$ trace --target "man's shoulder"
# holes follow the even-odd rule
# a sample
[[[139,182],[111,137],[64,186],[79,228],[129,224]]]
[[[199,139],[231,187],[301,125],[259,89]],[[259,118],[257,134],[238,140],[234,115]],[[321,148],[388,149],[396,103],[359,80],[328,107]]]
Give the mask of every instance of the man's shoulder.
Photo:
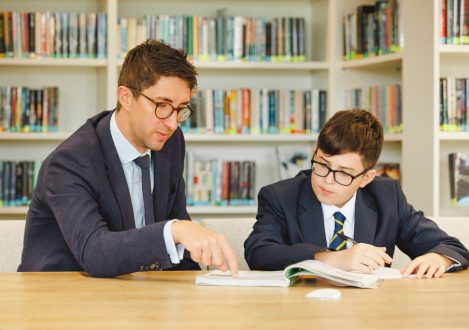
[[[90,118],[79,128],[66,139],[50,154],[49,158],[53,158],[62,155],[68,155],[68,157],[72,157],[75,155],[79,155],[76,159],[87,159],[91,158],[95,159],[99,153],[100,145],[97,131],[99,123],[112,113],[109,111],[104,111]]]

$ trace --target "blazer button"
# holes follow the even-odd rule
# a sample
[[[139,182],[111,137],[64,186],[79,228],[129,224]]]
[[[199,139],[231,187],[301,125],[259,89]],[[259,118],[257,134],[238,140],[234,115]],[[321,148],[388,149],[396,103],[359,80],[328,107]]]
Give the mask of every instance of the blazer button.
[[[157,262],[149,265],[149,270],[153,271],[158,270],[159,270],[160,266],[161,265]]]

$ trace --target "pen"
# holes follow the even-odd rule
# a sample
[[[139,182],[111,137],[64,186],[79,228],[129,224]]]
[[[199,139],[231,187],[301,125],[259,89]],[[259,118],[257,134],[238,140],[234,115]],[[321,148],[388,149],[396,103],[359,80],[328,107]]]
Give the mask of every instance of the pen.
[[[338,231],[337,235],[342,238],[342,239],[346,241],[349,241],[353,244],[351,245],[356,245],[358,244],[354,239],[349,237],[342,233],[339,233]]]

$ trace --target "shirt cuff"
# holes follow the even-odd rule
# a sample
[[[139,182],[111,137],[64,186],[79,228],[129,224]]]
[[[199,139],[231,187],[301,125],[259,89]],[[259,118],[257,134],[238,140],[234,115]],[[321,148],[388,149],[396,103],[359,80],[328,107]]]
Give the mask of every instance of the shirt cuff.
[[[453,264],[449,266],[446,270],[446,272],[448,272],[453,269],[456,268],[457,268],[461,267],[461,263],[457,260],[455,260],[455,259],[445,255],[446,257],[454,262]]]
[[[169,221],[165,224],[163,233],[164,237],[165,245],[167,252],[170,258],[172,264],[178,264],[181,262],[179,261],[183,259],[184,251],[184,245],[180,244],[175,245],[174,240],[172,236],[172,225],[175,221],[179,221],[176,219]]]

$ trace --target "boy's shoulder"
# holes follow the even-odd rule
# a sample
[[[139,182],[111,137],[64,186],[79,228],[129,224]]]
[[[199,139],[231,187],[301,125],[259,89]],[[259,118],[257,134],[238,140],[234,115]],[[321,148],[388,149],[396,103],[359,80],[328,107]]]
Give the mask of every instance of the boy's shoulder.
[[[371,189],[388,189],[399,184],[400,183],[396,180],[392,179],[388,177],[380,176],[376,176],[373,181],[368,184],[364,189],[368,188]]]
[[[399,199],[403,197],[402,190],[398,181],[387,177],[380,176],[376,176],[373,181],[363,188],[359,189],[366,200],[368,195],[375,201],[391,201],[397,198]]]

